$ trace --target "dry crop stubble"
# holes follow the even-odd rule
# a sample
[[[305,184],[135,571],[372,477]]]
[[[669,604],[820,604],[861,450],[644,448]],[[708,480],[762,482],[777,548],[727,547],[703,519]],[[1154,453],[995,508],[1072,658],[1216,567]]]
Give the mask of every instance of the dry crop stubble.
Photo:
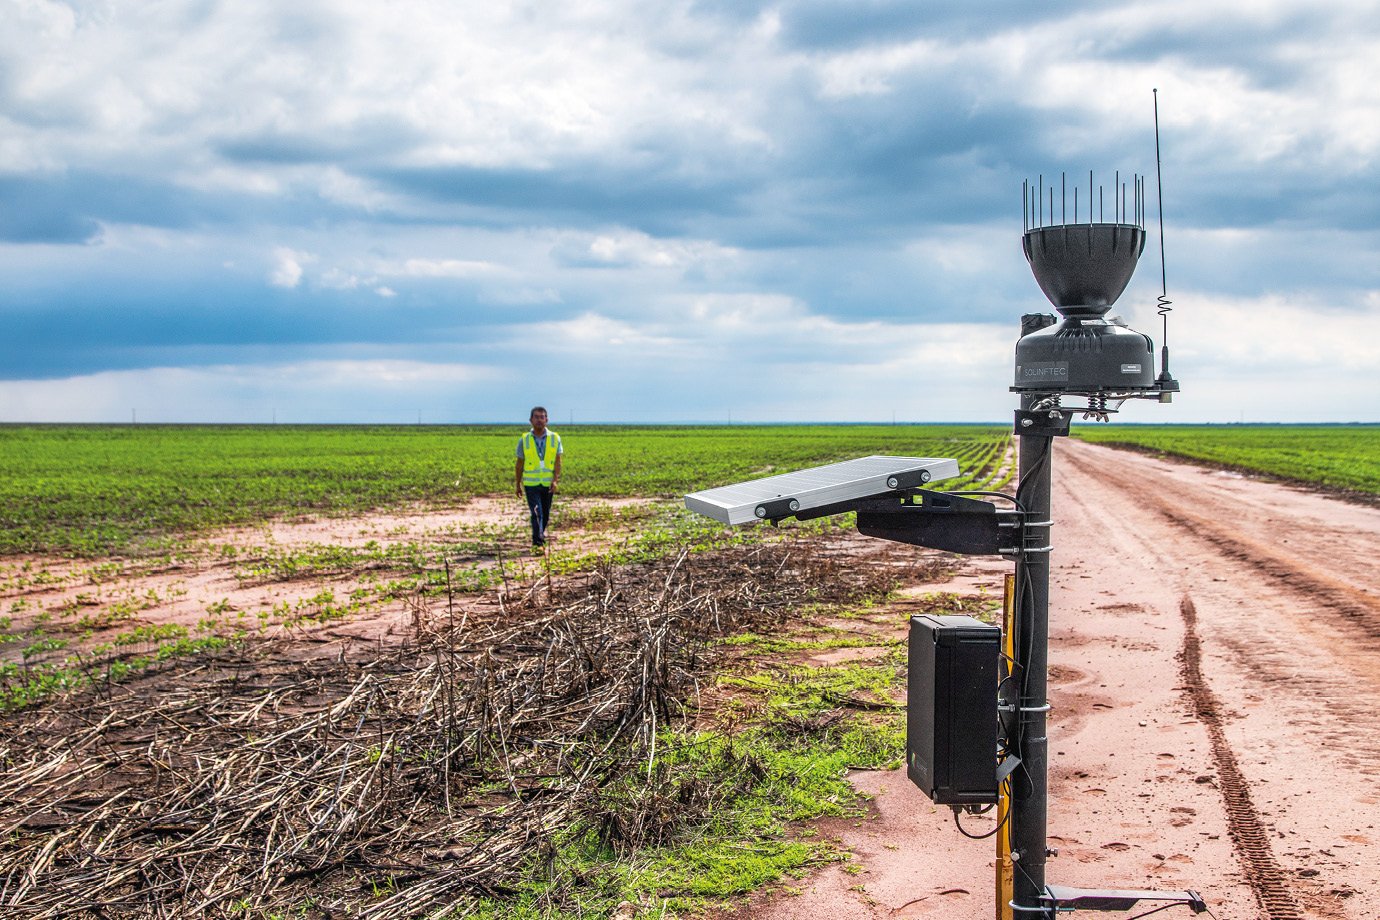
[[[582,825],[629,849],[665,841],[704,811],[683,807],[668,824],[666,800],[692,805],[697,799],[670,776],[652,770],[660,727],[692,716],[696,690],[716,659],[712,638],[742,629],[769,629],[802,605],[838,602],[878,591],[893,574],[839,563],[807,541],[789,541],[614,567],[556,582],[549,604],[543,592],[512,591],[504,609],[468,619],[464,632],[449,629],[449,616],[420,609],[413,641],[368,661],[301,661],[276,644],[202,658],[194,668],[154,675],[8,714],[0,757],[0,903],[14,917],[151,916],[287,911],[307,905],[385,920],[473,907],[484,896],[512,894],[532,860],[553,858],[552,842]],[[668,787],[610,800],[606,791],[631,777],[657,775]],[[579,879],[572,876],[543,893],[558,911]]]

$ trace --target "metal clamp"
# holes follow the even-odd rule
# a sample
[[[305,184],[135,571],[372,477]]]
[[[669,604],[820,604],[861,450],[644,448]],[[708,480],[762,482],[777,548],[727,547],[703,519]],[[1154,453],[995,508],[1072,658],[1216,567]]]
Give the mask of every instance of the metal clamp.
[[[1046,906],[1031,907],[1017,904],[1014,899],[1008,902],[1008,906],[1014,911],[1032,913],[1037,913],[1047,915],[1051,909]]]
[[[889,489],[900,490],[918,487],[931,481],[932,476],[928,469],[921,469],[896,474],[887,478],[886,484]]]
[[[1015,414],[1014,434],[1018,436],[1033,435],[1048,437],[1068,436],[1073,413],[1052,409],[1044,411],[1017,410]]]
[[[767,520],[779,520],[789,516],[799,510],[800,502],[795,498],[781,498],[775,500],[764,502],[755,507],[754,514],[758,519]]]

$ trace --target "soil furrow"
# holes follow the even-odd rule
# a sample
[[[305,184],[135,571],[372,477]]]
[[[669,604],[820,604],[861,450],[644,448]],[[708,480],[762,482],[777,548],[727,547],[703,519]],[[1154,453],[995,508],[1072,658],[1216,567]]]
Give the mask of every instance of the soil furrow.
[[[1228,821],[1229,832],[1245,875],[1261,907],[1272,920],[1303,920],[1304,914],[1294,898],[1286,881],[1287,876],[1274,856],[1267,829],[1252,803],[1248,784],[1241,773],[1236,757],[1222,728],[1221,706],[1204,679],[1201,668],[1201,646],[1197,630],[1197,612],[1190,597],[1184,597],[1180,607],[1184,625],[1184,636],[1179,658],[1185,693],[1192,711],[1207,731]]]
[[[1209,543],[1225,557],[1241,563],[1277,583],[1279,588],[1297,595],[1306,603],[1336,613],[1380,646],[1380,599],[1358,591],[1346,584],[1299,563],[1294,557],[1271,551],[1257,542],[1245,538],[1239,533],[1223,529],[1200,517],[1186,515],[1163,503],[1156,503],[1158,511],[1175,526]]]

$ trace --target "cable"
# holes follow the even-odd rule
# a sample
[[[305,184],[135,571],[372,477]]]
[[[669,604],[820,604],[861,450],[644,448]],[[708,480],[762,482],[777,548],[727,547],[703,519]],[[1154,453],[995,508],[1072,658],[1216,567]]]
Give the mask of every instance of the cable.
[[[1005,827],[1009,820],[1011,812],[1009,808],[1006,813],[994,828],[989,832],[982,834],[974,834],[970,833],[963,828],[959,817],[960,809],[954,808],[953,813],[956,826],[960,833],[967,838],[976,840],[987,839],[993,837]]]
[[[1005,739],[1007,748],[1018,756],[1025,752],[1025,740],[1027,729],[1027,714],[1020,709],[1028,699],[1031,679],[1030,659],[1034,642],[1033,627],[1033,611],[1029,609],[1034,592],[1032,569],[1026,558],[1023,544],[1021,560],[1017,567],[1018,577],[1015,582],[1013,604],[1015,619],[1013,632],[1014,672],[1007,678],[1015,681],[1018,687],[1015,718],[1011,719],[1011,736]],[[1052,456],[1053,438],[1046,437],[1041,449],[1035,452],[1027,468],[1023,468],[1017,484],[1017,494],[1024,512],[1029,513],[1029,488],[1047,469]],[[1018,781],[1027,790],[1036,784],[1027,758],[1023,758],[1006,782],[1014,795]],[[1012,861],[1027,886],[1042,889],[1019,862]],[[1018,830],[1015,801],[1007,815],[1014,832]]]
[[[1028,666],[1029,658],[1025,633],[1029,625],[1029,615],[1022,609],[1022,603],[1031,587],[1029,567],[1024,565],[1019,567],[1024,578],[1017,583],[1016,609],[1018,625],[1015,646],[1017,665],[1021,670],[1021,687],[1020,698],[1024,699],[1028,690],[1029,670]],[[1053,438],[1046,438],[1043,449],[1028,470],[1023,471],[1018,483],[1017,496],[1021,495],[1033,477],[1040,474],[1049,461],[1052,451]],[[1018,731],[1023,727],[1022,721],[1017,719]],[[1022,628],[1021,621],[1025,621]]]
[[[1172,902],[1132,916],[1126,920],[1141,920],[1139,919],[1174,907],[1191,906],[1185,902]]]
[[[1041,453],[1036,462],[1032,464],[1030,469],[1023,471],[1017,485],[1017,496],[1019,496],[1030,478],[1039,472],[1046,464],[1052,451],[1052,438],[1046,438],[1045,448]]]
[[[973,491],[947,492],[945,494],[960,496],[984,496],[1001,498],[1011,502],[1018,511],[1024,512],[1024,506],[1013,496],[1002,492],[982,490],[971,490]]]

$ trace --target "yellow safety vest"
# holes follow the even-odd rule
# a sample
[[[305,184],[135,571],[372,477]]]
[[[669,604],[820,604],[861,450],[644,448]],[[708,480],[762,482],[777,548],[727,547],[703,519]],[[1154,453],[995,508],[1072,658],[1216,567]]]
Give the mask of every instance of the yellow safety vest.
[[[560,436],[548,428],[546,435],[545,458],[538,455],[535,437],[530,431],[522,437],[522,443],[524,456],[523,479],[523,486],[551,486],[553,482],[555,461],[560,452],[561,444]]]

